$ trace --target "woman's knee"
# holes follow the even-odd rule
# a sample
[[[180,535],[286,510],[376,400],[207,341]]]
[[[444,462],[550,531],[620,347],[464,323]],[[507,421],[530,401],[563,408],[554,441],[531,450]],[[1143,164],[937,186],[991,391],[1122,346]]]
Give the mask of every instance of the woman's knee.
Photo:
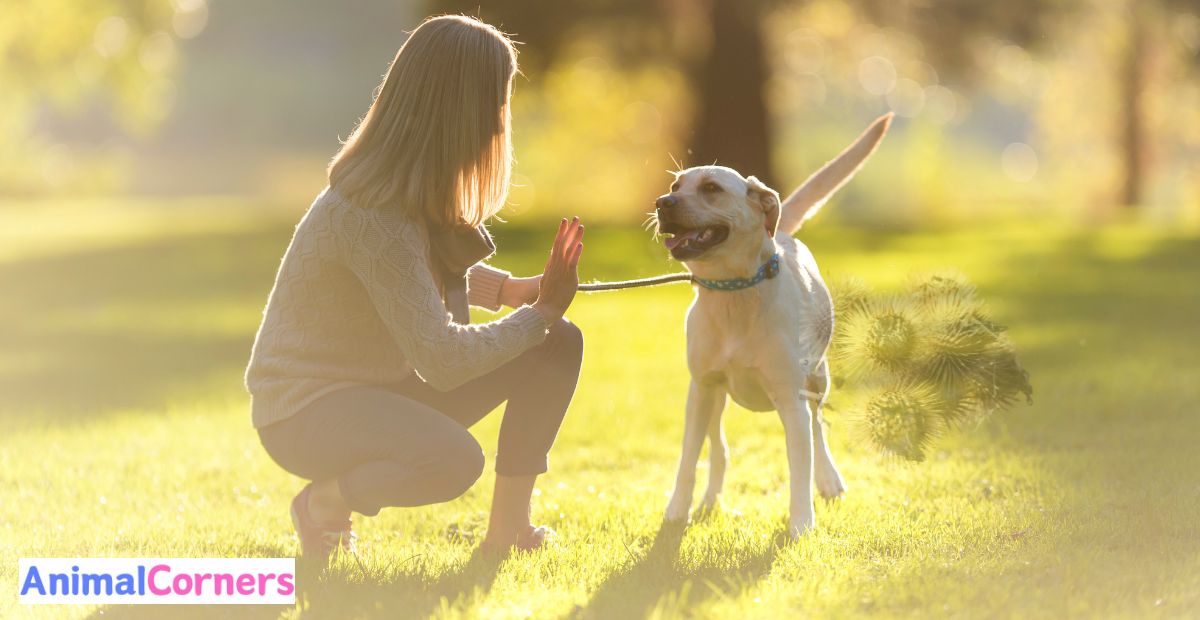
[[[564,317],[555,322],[550,328],[547,339],[552,354],[564,360],[582,360],[584,341],[581,329],[575,324]]]
[[[485,464],[485,456],[479,443],[464,429],[461,434],[456,435],[453,439],[447,438],[437,446],[437,458],[428,475],[429,482],[435,495],[439,496],[439,501],[449,501],[462,495],[481,477]]]

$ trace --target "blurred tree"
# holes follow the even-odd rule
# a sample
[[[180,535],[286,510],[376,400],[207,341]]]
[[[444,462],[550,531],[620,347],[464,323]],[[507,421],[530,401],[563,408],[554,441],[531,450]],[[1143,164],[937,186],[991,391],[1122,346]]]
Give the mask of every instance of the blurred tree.
[[[1136,2],[1131,2],[1129,6],[1128,32],[1125,57],[1121,69],[1121,92],[1123,101],[1120,137],[1123,167],[1124,171],[1120,199],[1125,206],[1133,206],[1142,202],[1144,188],[1144,165],[1146,157],[1146,144],[1143,117],[1142,95],[1146,87],[1146,62],[1148,39],[1146,9],[1138,6]]]
[[[896,27],[917,37],[927,50],[929,59],[936,67],[960,81],[968,82],[986,69],[989,59],[980,55],[975,44],[983,38],[990,37],[1009,41],[1029,50],[1037,50],[1050,42],[1047,35],[1066,13],[1075,8],[1081,0],[1010,0],[1006,2],[975,2],[968,0],[857,0],[868,19],[878,24]]]
[[[1151,64],[1153,58],[1165,52],[1163,42],[1167,37],[1169,26],[1179,14],[1188,13],[1194,16],[1200,14],[1200,3],[1196,0],[1127,0],[1125,20],[1127,30],[1124,56],[1120,69],[1122,103],[1119,124],[1123,174],[1120,196],[1121,204],[1134,208],[1144,201],[1149,155],[1149,141],[1144,100],[1148,91],[1153,87]],[[1200,48],[1192,50],[1191,65],[1193,69],[1200,68]]]
[[[469,12],[514,34],[532,52],[534,69],[555,62],[564,43],[583,33],[605,36],[621,59],[631,63],[663,60],[684,65],[696,103],[684,165],[718,162],[761,177],[773,185],[770,117],[763,91],[772,69],[765,52],[764,26],[774,9],[806,3],[786,0],[578,0],[549,3],[533,0],[481,3],[462,0],[429,0],[431,12]],[[1042,40],[1053,13],[1077,0],[1012,0],[1003,3],[956,0],[855,0],[855,4],[874,22],[912,32],[930,49],[929,60],[938,68],[965,81],[982,64],[972,52],[972,44],[983,35],[1011,40],[1020,45],[1032,45]]]
[[[763,89],[769,76],[769,68],[764,50],[763,15],[766,3],[758,0],[712,0],[699,3],[706,12],[706,20],[710,29],[711,42],[702,58],[693,61],[695,67],[691,72],[698,98],[698,112],[693,124],[692,152],[694,164],[715,162],[732,167],[747,175],[757,175],[769,185],[776,186],[771,159],[771,141],[770,120]]]
[[[816,0],[585,0],[564,1],[511,0],[487,2],[456,0],[429,0],[431,12],[464,11],[501,26],[527,45],[522,64],[534,72],[558,60],[565,44],[580,36],[602,37],[618,59],[632,63],[665,59],[685,68],[695,106],[684,164],[720,163],[774,180],[772,162],[772,128],[763,89],[772,71],[764,42],[764,26],[779,8],[816,4]],[[950,81],[972,87],[990,73],[996,58],[980,42],[1003,41],[1035,54],[1053,52],[1058,32],[1074,27],[1079,12],[1110,4],[1112,0],[1011,0],[1004,2],[976,2],[968,0],[854,0],[848,3],[874,24],[905,32],[918,39],[926,61]],[[1148,142],[1144,98],[1153,76],[1147,69],[1173,16],[1185,12],[1200,13],[1200,2],[1193,0],[1122,0],[1127,15],[1124,59],[1115,59],[1114,73],[1121,83],[1121,106],[1116,107],[1117,148],[1121,155],[1121,204],[1136,205],[1145,199]]]
[[[177,60],[175,38],[194,36],[204,25],[208,12],[204,0],[24,0],[4,3],[0,31],[0,126],[7,140],[0,148],[0,160],[13,178],[0,177],[0,187],[7,191],[33,190],[27,171],[14,172],[15,165],[29,166],[31,144],[37,142],[38,121],[48,110],[71,111],[94,94],[109,97],[113,114],[129,131],[140,132],[164,117],[170,96],[170,76]]]
[[[765,58],[762,23],[765,10],[777,0],[612,0],[605,2],[583,0],[547,3],[536,0],[513,0],[480,4],[461,0],[430,0],[431,12],[465,12],[497,25],[523,43],[522,64],[533,72],[557,61],[564,44],[583,34],[601,37],[618,60],[627,64],[662,61],[683,66],[695,98],[696,110],[687,139],[688,154],[681,159],[684,166],[718,162],[771,181],[769,116],[762,90],[770,70]]]
[[[1135,207],[1145,201],[1152,140],[1148,126],[1147,95],[1163,85],[1155,84],[1154,61],[1167,54],[1170,26],[1183,14],[1200,15],[1200,3],[1196,0],[1124,0],[1116,4],[1110,0],[1018,0],[1006,2],[966,2],[958,0],[860,0],[873,20],[911,31],[937,53],[934,64],[960,78],[986,73],[986,59],[972,53],[971,43],[984,35],[1006,39],[1033,53],[1050,52],[1056,33],[1078,27],[1077,17],[1082,11],[1119,10],[1124,30],[1121,57],[1111,59],[1118,82],[1113,131],[1121,168],[1117,202],[1127,207]],[[1200,69],[1200,47],[1193,47],[1189,64]]]

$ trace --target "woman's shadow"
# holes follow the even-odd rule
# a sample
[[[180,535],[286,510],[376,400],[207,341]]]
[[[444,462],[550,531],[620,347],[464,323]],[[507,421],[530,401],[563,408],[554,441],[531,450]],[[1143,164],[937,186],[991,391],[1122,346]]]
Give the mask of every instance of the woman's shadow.
[[[748,552],[731,548],[730,556],[704,559],[717,561],[683,569],[677,565],[680,548],[688,526],[685,522],[664,522],[655,536],[648,551],[637,558],[631,550],[632,564],[613,573],[595,592],[586,606],[577,607],[571,618],[624,618],[645,617],[654,605],[668,596],[674,597],[677,602],[690,607],[715,594],[730,593],[744,589],[768,574],[780,547],[785,543],[786,533],[780,529],[769,543]]]
[[[354,580],[346,573],[322,578],[315,575],[305,581],[311,585],[298,591],[298,602],[302,603],[301,619],[338,618],[426,618],[446,600],[452,607],[461,597],[486,595],[494,583],[503,558],[482,551],[477,547],[465,563],[442,574],[432,581],[425,577],[383,570],[374,575],[365,569]],[[305,569],[298,566],[299,578]]]
[[[465,563],[444,573],[432,581],[417,575],[398,573],[393,565],[370,569],[352,556],[345,565],[328,568],[322,563],[306,562],[301,558],[296,563],[297,597],[301,619],[382,618],[427,618],[446,600],[452,607],[461,597],[486,594],[491,588],[503,559],[482,552],[477,548]],[[103,607],[89,617],[93,619],[156,620],[163,617],[204,619],[223,618],[239,620],[265,620],[277,618],[293,610],[294,606],[256,605],[218,605],[174,606],[167,613],[161,605],[115,605]],[[401,564],[414,558],[397,560]]]

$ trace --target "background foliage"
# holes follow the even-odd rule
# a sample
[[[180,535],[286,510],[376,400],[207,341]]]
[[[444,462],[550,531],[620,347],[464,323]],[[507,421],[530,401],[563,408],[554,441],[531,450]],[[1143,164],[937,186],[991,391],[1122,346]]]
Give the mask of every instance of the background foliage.
[[[1200,25],[1196,3],[1183,0],[1028,0],[1000,3],[797,0],[656,0],[649,2],[484,2],[368,0],[349,13],[317,0],[238,2],[219,0],[32,0],[9,3],[0,33],[0,106],[9,140],[0,149],[0,201],[5,196],[58,194],[250,194],[304,201],[320,187],[323,165],[369,102],[370,94],[403,36],[425,13],[463,10],[492,20],[524,42],[516,108],[519,172],[512,213],[577,211],[611,221],[637,221],[675,163],[723,162],[770,179],[786,192],[878,113],[892,108],[901,117],[874,173],[855,185],[834,217],[862,223],[960,222],[983,216],[1039,214],[1088,221],[1110,218],[1123,205],[1138,206],[1143,217],[1191,225],[1199,220],[1200,88],[1197,83]]]

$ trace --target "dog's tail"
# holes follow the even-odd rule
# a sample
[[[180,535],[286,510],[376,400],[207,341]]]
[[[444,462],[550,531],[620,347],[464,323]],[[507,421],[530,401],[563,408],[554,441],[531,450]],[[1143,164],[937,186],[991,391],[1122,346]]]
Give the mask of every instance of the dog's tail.
[[[789,236],[798,231],[805,221],[813,217],[834,193],[850,180],[875,149],[888,130],[893,114],[889,112],[875,121],[854,143],[812,175],[783,201],[778,231]]]

